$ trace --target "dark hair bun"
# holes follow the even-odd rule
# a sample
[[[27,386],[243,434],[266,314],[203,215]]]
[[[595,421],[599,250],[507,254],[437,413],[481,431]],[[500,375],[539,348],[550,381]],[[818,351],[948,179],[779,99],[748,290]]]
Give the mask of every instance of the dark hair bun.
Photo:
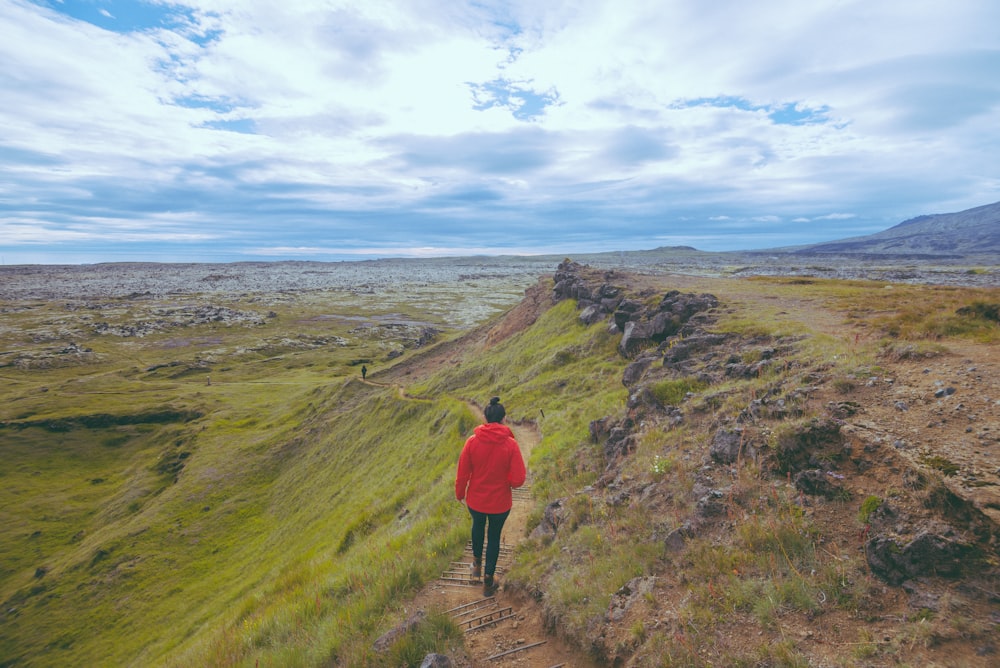
[[[483,411],[487,422],[499,422],[503,420],[505,416],[505,408],[500,402],[499,397],[491,397],[489,404]]]

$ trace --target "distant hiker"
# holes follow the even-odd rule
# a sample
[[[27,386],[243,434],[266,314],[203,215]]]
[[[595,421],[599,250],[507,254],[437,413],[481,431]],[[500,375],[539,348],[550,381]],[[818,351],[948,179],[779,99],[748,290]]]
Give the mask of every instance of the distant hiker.
[[[471,533],[473,557],[472,574],[477,579],[484,573],[484,595],[493,596],[497,590],[495,572],[500,549],[501,531],[512,507],[512,488],[522,487],[526,478],[526,470],[519,446],[510,428],[503,424],[505,410],[498,397],[493,397],[484,411],[486,423],[475,428],[474,433],[465,443],[458,462],[455,490],[457,500],[465,501],[472,519]],[[482,561],[484,537],[486,541],[485,570]]]
[[[361,368],[361,370],[362,380],[365,381],[367,373],[367,368],[364,364]]]

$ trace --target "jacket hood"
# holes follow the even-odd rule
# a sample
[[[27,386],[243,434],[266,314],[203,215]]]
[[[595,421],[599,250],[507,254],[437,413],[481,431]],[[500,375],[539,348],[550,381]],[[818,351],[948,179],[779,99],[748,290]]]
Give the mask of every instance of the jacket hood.
[[[487,423],[477,426],[474,431],[476,436],[485,442],[491,443],[499,443],[513,437],[513,433],[509,427],[501,423]]]

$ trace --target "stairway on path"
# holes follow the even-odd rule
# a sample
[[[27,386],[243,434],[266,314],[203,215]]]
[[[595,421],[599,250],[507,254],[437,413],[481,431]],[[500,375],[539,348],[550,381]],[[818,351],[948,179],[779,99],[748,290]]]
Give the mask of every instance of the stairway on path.
[[[494,628],[504,623],[519,618],[512,606],[505,606],[494,596],[482,597],[478,589],[483,583],[483,578],[474,576],[472,547],[470,540],[465,547],[465,560],[453,562],[440,578],[441,583],[451,588],[470,590],[470,596],[474,591],[478,595],[465,602],[446,611],[466,634],[489,628]],[[545,638],[534,642],[519,641],[519,645],[485,658],[490,660],[504,657],[540,646],[546,643]],[[497,568],[497,575],[503,575],[513,555],[514,547],[504,541],[501,545]],[[513,490],[515,505],[530,505],[532,499],[530,485]]]

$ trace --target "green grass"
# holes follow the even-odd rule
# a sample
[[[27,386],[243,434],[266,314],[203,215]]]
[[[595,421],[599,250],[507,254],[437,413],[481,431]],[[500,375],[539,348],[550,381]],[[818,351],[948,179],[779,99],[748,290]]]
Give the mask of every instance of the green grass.
[[[588,423],[597,416],[621,413],[625,392],[620,383],[621,363],[614,339],[601,324],[587,328],[577,322],[574,304],[564,300],[542,315],[531,328],[512,337],[494,348],[476,354],[459,366],[445,371],[426,382],[412,387],[410,391],[420,396],[462,396],[483,404],[492,396],[500,396],[511,420],[536,419],[545,435],[540,445],[536,447],[529,465],[536,478],[534,493],[536,498],[552,500],[593,481],[595,472],[582,452],[596,446],[590,442]]]
[[[818,368],[834,387],[851,393],[883,362],[915,344],[924,354],[949,336],[995,341],[990,315],[995,293],[820,280],[755,279],[734,284],[732,300],[714,328],[754,339],[740,360],[757,363],[763,346],[783,346],[783,363],[752,379],[729,379],[711,387],[693,378],[662,379],[651,389],[661,405],[683,408],[686,422],[668,429],[652,424],[638,428],[636,450],[614,474],[618,481],[649,492],[655,507],[634,498],[614,499],[613,489],[580,493],[607,472],[601,445],[589,437],[590,420],[627,416],[622,359],[605,324],[583,326],[571,302],[559,303],[528,329],[427,376],[405,391],[358,382],[358,359],[376,373],[390,364],[387,353],[413,350],[379,333],[351,334],[356,322],[327,316],[395,312],[444,324],[448,309],[465,302],[452,293],[423,294],[408,305],[355,295],[307,294],[262,305],[234,300],[232,308],[275,310],[276,316],[260,327],[205,326],[126,341],[92,334],[56,303],[5,314],[0,341],[5,352],[58,348],[69,334],[95,351],[90,359],[12,365],[13,354],[0,356],[0,456],[0,603],[0,657],[29,665],[259,666],[417,665],[425,652],[461,644],[461,633],[436,613],[384,655],[376,655],[371,643],[406,616],[409,597],[454,559],[467,538],[467,518],[452,500],[453,465],[476,420],[465,403],[500,395],[512,420],[536,420],[544,434],[530,460],[537,522],[546,503],[562,498],[567,515],[556,540],[528,540],[508,574],[510,579],[544,591],[546,611],[569,637],[585,642],[604,619],[611,595],[634,576],[658,573],[665,587],[645,601],[672,629],[629,625],[637,665],[808,665],[801,648],[780,633],[784,624],[833,612],[861,620],[876,607],[863,556],[824,542],[822,530],[788,485],[747,460],[720,475],[722,526],[685,539],[683,550],[669,552],[662,539],[693,513],[693,492],[710,435],[693,418],[726,421],[756,399],[806,383],[803,377]],[[845,326],[844,335],[815,331],[777,302],[778,297],[833,314],[828,322]],[[789,399],[791,426],[775,420],[762,431],[772,446],[813,417],[808,402]],[[759,634],[741,650],[715,646],[718,628]],[[908,642],[917,646],[946,631],[923,619],[912,621]],[[116,303],[91,318],[130,323],[143,315]],[[883,651],[870,637],[860,637],[851,651],[860,662]],[[866,518],[874,508],[833,501],[846,517]],[[511,296],[500,295],[482,313],[495,313]],[[982,632],[956,620],[953,634]],[[44,340],[56,326],[67,335]],[[174,420],[150,419],[173,411]]]
[[[663,405],[678,406],[685,399],[687,395],[698,392],[706,388],[708,384],[693,378],[683,378],[679,379],[666,379],[656,383],[651,387],[651,391],[656,400]]]
[[[0,596],[7,612],[0,634],[0,656],[34,665],[256,665],[323,665],[336,656],[354,665],[369,661],[372,644],[410,593],[441,571],[465,541],[459,510],[451,500],[453,468],[460,446],[475,420],[458,400],[418,401],[400,399],[395,389],[357,383],[353,359],[384,359],[393,342],[355,337],[349,346],[305,347],[265,342],[281,339],[282,319],[296,317],[297,337],[350,334],[281,307],[279,317],[263,328],[206,326],[133,340],[92,336],[84,342],[101,356],[79,364],[3,369],[1,445],[5,466],[0,469]],[[5,348],[31,345],[30,339],[50,326],[58,306],[37,306],[17,330],[6,319]],[[166,407],[198,417],[167,422],[142,419]],[[210,360],[207,372],[187,373],[200,360]]]

